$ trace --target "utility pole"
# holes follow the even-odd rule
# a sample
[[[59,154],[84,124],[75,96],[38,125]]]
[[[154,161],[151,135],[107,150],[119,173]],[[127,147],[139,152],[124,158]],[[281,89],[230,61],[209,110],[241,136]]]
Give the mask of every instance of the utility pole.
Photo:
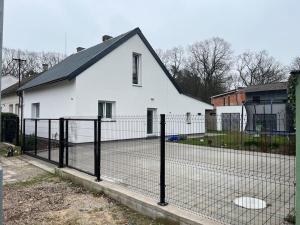
[[[22,62],[26,62],[26,60],[20,58],[20,55],[19,58],[13,58],[13,60],[18,62],[18,79],[19,79],[18,83],[19,81],[18,85],[20,88],[21,76],[21,66]]]
[[[1,127],[2,129],[1,118],[2,109],[1,100],[1,87],[2,69],[2,54],[3,36],[3,23],[4,5],[4,0],[0,0],[0,138],[1,136]],[[2,179],[0,179],[0,225],[4,224],[3,223],[3,187]],[[2,178],[3,172],[1,168],[0,169],[0,177]]]
[[[19,107],[18,112],[20,119],[20,129],[22,132],[23,114],[23,101],[22,92],[20,95],[20,93],[18,94],[19,98],[19,105],[18,105]],[[19,58],[13,58],[13,60],[18,62],[18,80],[19,78],[18,84],[19,89],[21,85],[21,66],[22,62],[26,62],[26,60],[20,58],[20,56],[19,54]],[[23,77],[22,78],[23,80]]]

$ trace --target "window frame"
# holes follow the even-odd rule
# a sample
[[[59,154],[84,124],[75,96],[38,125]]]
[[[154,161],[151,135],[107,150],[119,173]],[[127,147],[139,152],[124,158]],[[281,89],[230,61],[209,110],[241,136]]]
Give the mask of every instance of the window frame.
[[[186,115],[186,122],[187,124],[191,124],[192,122],[191,123],[192,119],[192,115],[191,112],[187,112]]]
[[[14,104],[9,104],[8,106],[9,110],[8,108],[9,113],[14,113],[14,109],[13,111],[14,107]]]
[[[98,100],[98,116],[101,116],[99,113],[100,109],[100,104],[102,104],[102,115],[103,113],[102,118],[102,119],[106,121],[115,121],[115,106],[116,102],[114,101]],[[111,104],[111,117],[107,117],[107,104]]]
[[[15,105],[15,114],[18,115],[19,115],[19,104],[17,102]]]
[[[140,53],[134,52],[132,54],[132,85],[135,86],[142,86],[142,56]],[[135,68],[136,72],[137,79],[137,83],[134,83],[134,74],[135,60],[137,57],[137,62],[136,67],[138,68]]]
[[[40,103],[38,102],[34,102],[36,103],[32,103],[31,106],[31,117],[34,119],[39,119],[40,117]]]

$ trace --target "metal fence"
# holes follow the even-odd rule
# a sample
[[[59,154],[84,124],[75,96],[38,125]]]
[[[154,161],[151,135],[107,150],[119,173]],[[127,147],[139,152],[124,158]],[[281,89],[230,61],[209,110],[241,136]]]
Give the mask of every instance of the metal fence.
[[[25,153],[56,163],[61,167],[66,166],[74,168],[97,177],[97,180],[108,180],[155,199],[161,205],[172,204],[195,213],[207,216],[225,224],[291,224],[295,219],[295,134],[287,130],[279,132],[274,129],[270,129],[269,123],[285,123],[287,119],[279,117],[281,121],[276,121],[271,117],[261,117],[255,121],[255,130],[245,130],[246,119],[242,118],[231,127],[232,121],[229,116],[215,116],[214,129],[209,129],[208,124],[204,116],[181,115],[139,116],[120,116],[110,119],[93,118],[89,119],[45,119],[24,120],[23,138],[25,139],[23,149]],[[273,121],[262,121],[264,119]]]

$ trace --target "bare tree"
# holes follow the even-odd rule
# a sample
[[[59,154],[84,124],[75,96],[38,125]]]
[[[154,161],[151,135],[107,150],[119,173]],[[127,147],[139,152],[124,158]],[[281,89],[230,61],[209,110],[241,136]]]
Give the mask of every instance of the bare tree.
[[[231,69],[232,63],[232,52],[230,44],[224,40],[218,37],[210,39],[201,42],[197,42],[188,47],[188,54],[187,69],[185,69],[189,71],[189,77],[193,77],[191,86],[192,85],[196,86],[193,88],[195,92],[191,94],[202,99],[204,101],[209,102],[212,95],[218,94],[225,91],[227,82],[230,77],[229,73]]]
[[[249,51],[245,52],[237,57],[236,65],[239,79],[241,83],[245,86],[264,84],[282,81],[286,78],[286,69],[277,61],[272,57],[264,50],[259,52],[253,52]]]
[[[63,54],[51,52],[35,52],[24,50],[5,48],[3,48],[3,56],[2,63],[3,67],[2,74],[3,76],[7,75],[11,75],[17,77],[18,77],[18,63],[12,58],[19,58],[27,60],[25,61],[27,62],[22,62],[21,71],[21,78],[34,75],[43,71],[42,63],[43,64],[48,64],[50,68],[59,62],[65,57]]]
[[[173,77],[174,78],[176,79],[181,71],[184,67],[185,61],[184,51],[183,47],[179,46],[165,51],[161,50],[162,49],[157,50],[158,54],[165,65]]]
[[[293,63],[292,61],[291,68],[289,69],[294,70],[300,70],[300,56],[299,56],[295,58],[294,57]]]

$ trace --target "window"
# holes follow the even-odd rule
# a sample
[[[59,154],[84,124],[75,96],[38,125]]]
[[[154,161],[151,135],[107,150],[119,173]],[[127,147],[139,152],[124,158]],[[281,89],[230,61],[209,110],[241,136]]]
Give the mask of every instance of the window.
[[[226,104],[226,100],[224,96],[223,101],[223,106],[227,105]]]
[[[258,103],[260,103],[260,96],[253,96],[253,102]]]
[[[140,77],[141,69],[141,55],[136,53],[133,53],[133,62],[132,67],[133,65],[132,74],[132,83],[136,85],[141,85],[141,75]]]
[[[40,116],[40,103],[32,103],[32,115],[31,113],[32,117],[33,118],[39,118]]]
[[[226,105],[230,106],[230,96],[228,96],[228,104]]]
[[[12,113],[13,113],[13,104],[9,104],[9,112]]]
[[[188,112],[186,114],[186,122],[187,124],[191,124],[191,114],[192,113]]]
[[[107,118],[111,119],[113,118],[113,114],[115,103],[116,102],[111,102],[99,101],[98,106],[98,116],[101,116],[103,118]]]
[[[19,104],[15,104],[15,114],[18,115],[19,113]]]

